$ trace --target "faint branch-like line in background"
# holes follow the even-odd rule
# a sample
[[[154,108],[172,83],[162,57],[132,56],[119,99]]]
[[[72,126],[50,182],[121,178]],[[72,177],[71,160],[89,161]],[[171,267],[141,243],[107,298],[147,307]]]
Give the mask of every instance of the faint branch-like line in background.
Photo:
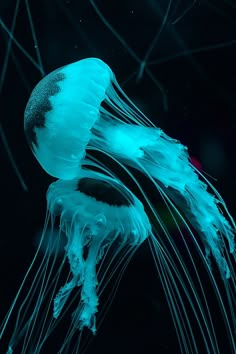
[[[117,39],[123,46],[128,52],[133,59],[141,66],[144,66],[143,62],[137,55],[130,47],[117,31],[114,28],[104,16],[98,7],[95,3],[94,0],[90,0],[90,4],[91,4],[96,13],[103,23],[109,30]],[[155,78],[153,74],[150,70],[148,71],[147,72],[147,68],[142,69],[145,70],[150,78],[154,83],[157,87],[161,93],[162,97],[163,106],[165,111],[168,111],[168,101],[167,97],[166,92],[162,84]]]
[[[182,15],[180,15],[172,22],[170,23],[173,25],[177,24],[180,20],[182,20],[185,15],[192,9],[197,0],[193,0],[193,2],[180,14]]]
[[[29,21],[30,26],[33,39],[34,43],[35,51],[36,49],[36,54],[40,68],[41,69],[39,69],[42,76],[42,77],[45,76],[45,72],[43,66],[42,60],[39,48],[37,39],[36,34],[32,17],[29,5],[28,0],[25,0],[25,4]]]
[[[0,94],[1,94],[5,78],[9,60],[9,56],[11,51],[12,44],[12,40],[11,36],[8,42],[7,41],[7,46],[3,64],[0,79]],[[13,33],[15,29],[17,13],[19,8],[20,0],[17,0],[13,17],[10,33],[12,33],[12,37],[13,37]],[[0,25],[2,21],[0,17]]]
[[[163,20],[160,27],[157,32],[154,38],[146,52],[142,61],[139,72],[137,76],[137,80],[140,80],[142,77],[143,73],[145,69],[146,64],[148,64],[148,59],[158,40],[159,39],[164,27],[167,22],[168,17],[170,12],[172,1],[173,0],[170,0],[168,4],[167,9],[164,16]],[[151,71],[149,71],[149,73],[150,75]]]
[[[233,40],[217,44],[215,44],[203,47],[192,49],[187,50],[177,53],[174,54],[157,60],[151,61],[150,60],[149,65],[156,65],[168,62],[174,59],[182,56],[186,56],[190,54],[200,53],[212,50],[213,49],[220,49],[226,47],[232,46],[236,44],[236,39],[233,39]]]
[[[2,28],[8,35],[12,42],[14,42],[14,43],[25,56],[34,66],[40,73],[41,71],[41,67],[39,65],[33,58],[23,47],[16,39],[13,35],[11,31],[11,29],[10,31],[0,17],[0,25]]]
[[[214,12],[227,20],[227,22],[229,22],[234,25],[235,25],[235,19],[228,15],[230,14],[224,12],[223,10],[219,8],[211,2],[207,0],[204,0],[204,4],[209,8],[214,11]],[[222,0],[225,4],[230,6],[235,9],[236,9],[236,3],[234,4],[228,0]],[[233,15],[233,12],[231,12],[231,15]]]
[[[18,167],[13,157],[13,155],[11,151],[8,143],[3,129],[1,123],[0,124],[0,135],[4,148],[6,151],[9,159],[17,177],[24,191],[28,191],[28,188],[25,182],[24,181],[23,177],[22,177]]]
[[[2,92],[3,86],[6,75],[8,65],[10,53],[11,51],[13,34],[15,29],[16,21],[17,16],[20,2],[20,0],[17,0],[14,12],[11,28],[10,32],[11,34],[9,41],[7,43],[7,47],[5,55],[1,74],[0,79],[0,95]],[[28,188],[24,180],[14,159],[13,155],[11,151],[5,134],[2,126],[0,122],[0,137],[2,141],[5,150],[7,154],[14,171],[24,191],[28,191]],[[2,21],[0,18],[0,23],[2,23]]]

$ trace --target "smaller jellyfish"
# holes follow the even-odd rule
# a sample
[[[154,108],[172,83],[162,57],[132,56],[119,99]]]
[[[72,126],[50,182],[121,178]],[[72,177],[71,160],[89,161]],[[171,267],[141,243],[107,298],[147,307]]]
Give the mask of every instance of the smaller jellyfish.
[[[134,252],[151,233],[151,226],[142,204],[134,194],[120,182],[97,172],[81,170],[81,177],[70,181],[58,180],[50,185],[47,193],[48,215],[47,220],[51,219],[53,225],[57,216],[59,219],[59,231],[66,236],[65,257],[69,266],[69,274],[64,285],[60,284],[62,269],[60,264],[56,270],[56,256],[52,257],[51,264],[48,257],[51,253],[50,242],[43,258],[43,264],[39,264],[36,274],[33,279],[33,283],[19,308],[15,328],[8,347],[8,354],[20,349],[22,353],[28,352],[39,353],[56,323],[64,314],[67,308],[66,304],[73,290],[78,288],[80,292],[79,300],[73,312],[71,330],[61,344],[61,353],[70,343],[71,338],[76,331],[88,327],[94,335],[96,331],[96,315],[99,303],[98,292],[101,293],[114,274],[114,270],[121,261],[125,264],[122,274],[129,260]],[[45,236],[49,226],[48,221],[43,235]],[[105,261],[106,257],[108,257],[105,267],[101,266]],[[37,263],[34,259],[35,264],[30,266],[35,268]],[[22,287],[27,288],[27,284],[22,284]],[[58,245],[60,245],[59,239],[61,235],[58,235]],[[55,248],[51,254],[55,256]],[[53,302],[53,310],[49,307]],[[44,245],[43,238],[41,244]],[[115,249],[113,254],[114,243]]]
[[[60,289],[54,301],[54,317],[57,318],[60,314],[66,300],[72,289],[76,286],[81,286],[81,303],[74,315],[74,320],[79,328],[88,327],[94,333],[96,332],[95,315],[97,311],[98,303],[98,298],[96,292],[97,283],[96,266],[103,257],[106,248],[116,241],[119,245],[117,249],[118,253],[127,245],[132,248],[138,246],[147,238],[151,231],[149,220],[140,201],[123,186],[115,182],[110,179],[104,180],[104,176],[101,180],[96,173],[96,177],[83,177],[78,180],[67,181],[59,180],[51,185],[47,194],[49,207],[51,214],[60,216],[60,226],[67,236],[66,254],[69,261],[72,278],[69,282]]]

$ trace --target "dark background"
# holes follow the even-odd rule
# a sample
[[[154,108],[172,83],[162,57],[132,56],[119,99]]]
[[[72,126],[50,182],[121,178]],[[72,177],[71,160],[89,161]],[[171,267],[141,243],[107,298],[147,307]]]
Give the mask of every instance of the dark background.
[[[235,194],[235,140],[236,86],[235,82],[236,44],[236,5],[229,1],[195,1],[189,11],[185,11],[192,2],[181,0],[174,0],[159,36],[152,42],[163,24],[169,1],[163,0],[94,1],[107,21],[101,19],[89,0],[65,1],[29,1],[30,17],[25,1],[1,0],[0,5],[2,24],[0,34],[0,54],[2,72],[1,111],[1,138],[0,145],[1,167],[1,232],[0,243],[1,309],[0,314],[2,318],[11,303],[35,250],[35,240],[43,225],[46,208],[45,193],[52,179],[41,169],[28,147],[24,136],[23,125],[23,115],[25,106],[31,91],[42,75],[68,63],[87,57],[97,57],[105,61],[113,70],[119,82],[127,94],[153,122],[167,133],[189,147],[189,153],[198,160],[211,181],[223,196],[233,216],[236,212]],[[144,244],[127,269],[113,304],[96,337],[89,348],[87,353],[178,353],[178,348],[168,310],[155,271],[148,245]],[[11,46],[8,58],[9,36],[3,27],[11,28],[15,9],[19,3],[13,36],[34,60],[41,69],[36,68],[14,42]],[[10,150],[27,189],[20,183],[9,157]],[[147,60],[146,71],[140,73],[140,66],[151,45],[152,49]],[[227,346],[223,346],[222,352],[227,353]],[[43,63],[40,67],[39,53]]]

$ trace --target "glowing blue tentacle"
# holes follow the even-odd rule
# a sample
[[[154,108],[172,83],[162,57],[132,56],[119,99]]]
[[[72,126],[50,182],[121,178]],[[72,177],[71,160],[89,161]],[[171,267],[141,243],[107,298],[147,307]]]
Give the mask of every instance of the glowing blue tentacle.
[[[233,253],[235,249],[234,237],[235,231],[220,210],[218,204],[224,205],[218,197],[208,192],[206,183],[200,180],[196,172],[189,159],[187,148],[178,141],[167,136],[161,129],[136,125],[115,123],[105,124],[100,120],[95,126],[95,134],[91,143],[100,148],[107,151],[128,165],[137,168],[143,172],[145,171],[155,179],[183,212],[201,236],[204,243],[207,259],[211,252],[215,259],[221,272],[226,278],[230,278],[230,271],[223,253],[224,247],[223,236],[227,239],[230,252]]]

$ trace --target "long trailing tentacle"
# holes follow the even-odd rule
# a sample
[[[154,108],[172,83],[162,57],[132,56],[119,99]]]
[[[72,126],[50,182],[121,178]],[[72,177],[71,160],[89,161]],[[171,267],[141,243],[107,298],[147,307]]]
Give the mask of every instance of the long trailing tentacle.
[[[211,187],[207,180],[200,179],[195,167],[191,163],[188,153],[187,148],[177,140],[171,138],[158,128],[114,122],[103,122],[102,120],[95,125],[94,132],[94,137],[90,144],[108,152],[127,165],[131,166],[152,177],[171,199],[177,205],[199,234],[204,244],[206,256],[209,262],[209,255],[212,254],[220,270],[223,278],[230,278],[230,270],[224,252],[224,238],[228,241],[230,253],[234,253],[235,249],[234,237],[236,227],[231,217],[223,200],[217,192],[211,193],[208,187]],[[221,207],[229,217],[230,221],[223,214]]]

